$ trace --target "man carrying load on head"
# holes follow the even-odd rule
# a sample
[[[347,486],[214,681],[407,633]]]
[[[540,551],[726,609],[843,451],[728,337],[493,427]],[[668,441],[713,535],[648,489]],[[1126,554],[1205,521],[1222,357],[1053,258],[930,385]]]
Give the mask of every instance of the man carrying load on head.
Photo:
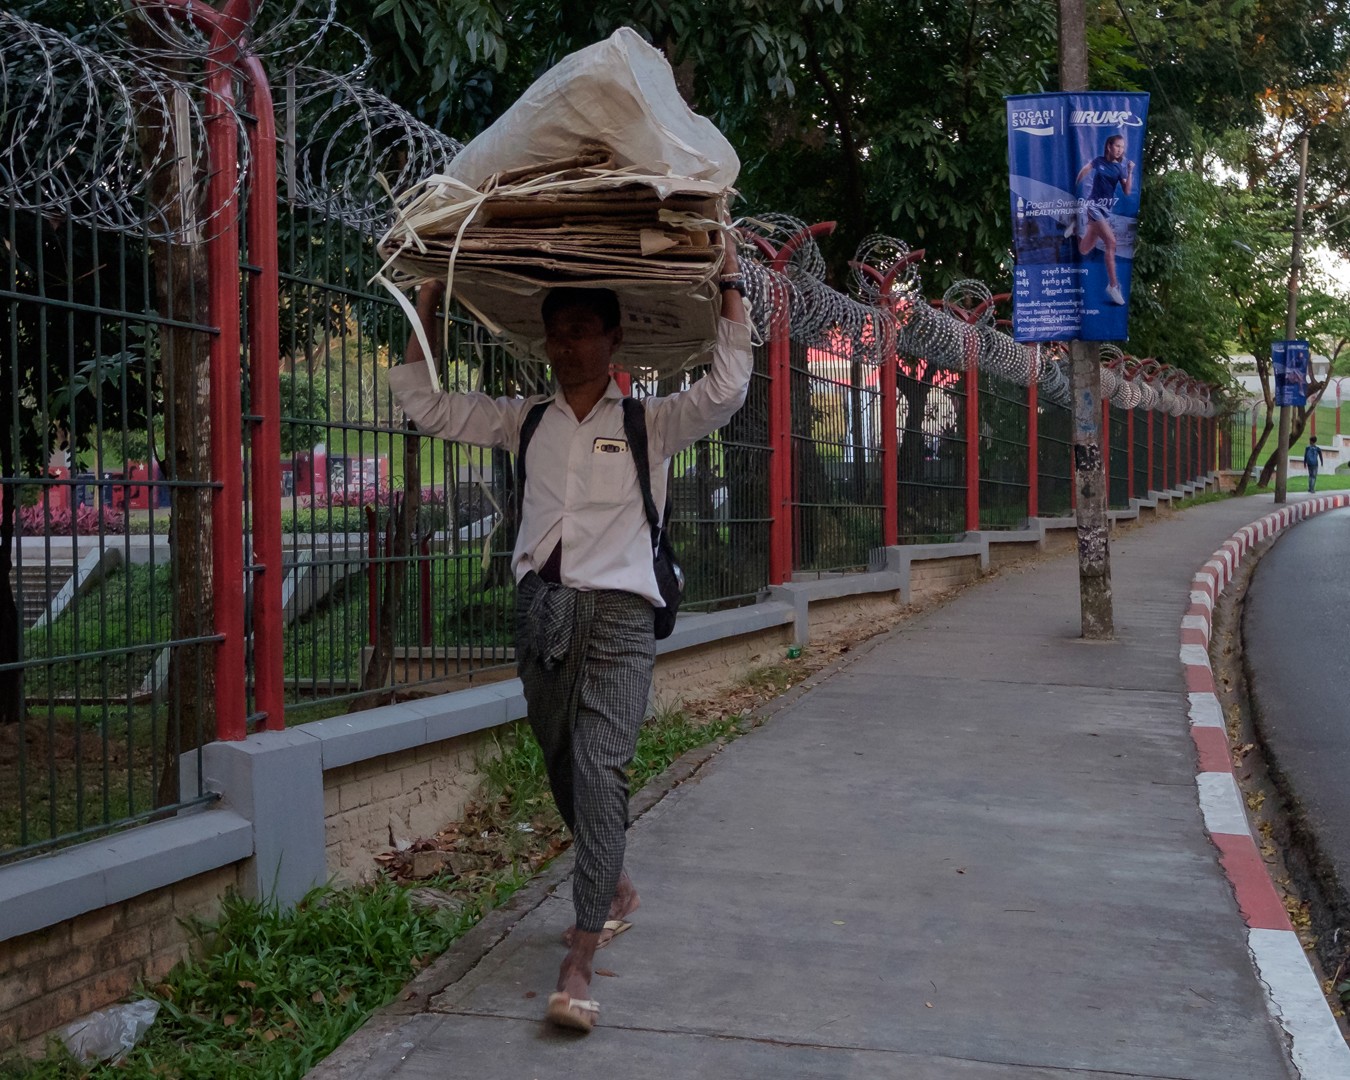
[[[573,890],[576,922],[563,938],[569,945],[546,1016],[557,1025],[589,1032],[599,1012],[589,993],[594,952],[628,924],[624,921],[638,906],[638,894],[623,867],[628,805],[627,766],[633,757],[650,690],[655,654],[652,609],[664,605],[653,572],[652,535],[624,426],[623,396],[611,375],[611,362],[623,336],[616,294],[602,289],[553,289],[543,302],[545,349],[558,392],[526,399],[435,390],[415,334],[408,343],[404,366],[390,373],[389,385],[418,431],[449,440],[517,452],[526,418],[536,402],[548,402],[527,442],[519,529],[511,563],[517,584],[517,660],[533,732],[542,746],[555,802],[575,841],[576,865]],[[718,335],[710,371],[685,391],[644,400],[654,504],[664,505],[668,460],[726,423],[745,400],[752,367],[750,340],[734,241],[724,238]],[[431,283],[420,288],[416,308],[428,340],[435,340],[434,324],[445,286]]]

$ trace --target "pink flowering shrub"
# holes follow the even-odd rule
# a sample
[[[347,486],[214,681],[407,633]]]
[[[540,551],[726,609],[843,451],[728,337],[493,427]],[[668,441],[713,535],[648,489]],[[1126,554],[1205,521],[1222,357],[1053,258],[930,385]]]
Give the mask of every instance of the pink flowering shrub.
[[[17,516],[19,533],[25,536],[53,536],[92,535],[101,532],[111,534],[122,534],[127,530],[124,516],[112,508],[105,506],[102,510],[86,505],[79,505],[73,514],[70,510],[61,508],[47,510],[42,503],[19,508]]]

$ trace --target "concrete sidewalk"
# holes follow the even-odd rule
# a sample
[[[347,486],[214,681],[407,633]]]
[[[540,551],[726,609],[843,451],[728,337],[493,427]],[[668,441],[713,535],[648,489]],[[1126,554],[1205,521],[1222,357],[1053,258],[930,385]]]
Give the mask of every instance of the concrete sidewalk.
[[[1230,533],[1273,509],[1269,496],[1208,504],[1114,538],[1112,554],[1117,640],[1107,645],[1079,641],[1076,561],[1070,556],[1008,571],[888,634],[760,728],[731,745],[639,819],[631,832],[628,864],[644,900],[631,930],[598,956],[601,1023],[588,1038],[561,1036],[539,1022],[562,952],[558,936],[571,919],[565,883],[482,954],[450,958],[464,973],[419,1013],[379,1018],[310,1075],[318,1078],[717,1078],[894,1077],[906,1080],[1099,1080],[1129,1078],[1277,1080],[1295,1075],[1245,945],[1244,925],[1200,816],[1177,635],[1193,574]]]

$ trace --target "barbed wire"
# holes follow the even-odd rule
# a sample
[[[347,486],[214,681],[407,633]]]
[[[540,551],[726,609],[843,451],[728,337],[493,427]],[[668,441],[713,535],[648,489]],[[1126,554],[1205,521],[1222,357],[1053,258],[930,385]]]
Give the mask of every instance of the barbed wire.
[[[205,136],[208,113],[228,116],[239,131],[243,122],[236,107],[208,94],[199,84],[107,49],[92,47],[51,28],[0,11],[0,113],[17,118],[0,150],[0,200],[20,209],[105,230],[141,233],[152,239],[203,235],[219,223],[202,211],[204,189],[212,169]],[[246,145],[241,139],[233,190],[239,194],[250,164]]]
[[[237,133],[238,163],[231,180],[239,208],[250,166],[242,109],[207,90],[206,68],[233,62],[237,54],[264,58],[276,72],[282,189],[288,201],[369,236],[383,233],[393,213],[391,196],[446,168],[463,145],[421,121],[367,84],[370,48],[337,19],[336,0],[298,0],[253,22],[225,28],[214,10],[196,0],[171,8],[165,0],[141,0],[138,13],[109,19],[76,36],[0,11],[0,116],[13,117],[0,144],[0,200],[20,210],[154,239],[200,240],[219,224],[205,210],[205,186],[214,169],[206,136],[208,117],[225,117]],[[954,371],[975,366],[1018,385],[1036,383],[1047,400],[1069,404],[1068,360],[1062,348],[1032,352],[999,328],[992,289],[973,278],[957,282],[935,303],[924,299],[916,254],[900,239],[879,233],[864,238],[855,255],[850,295],[828,285],[826,260],[804,222],[788,214],[768,213],[742,219],[742,261],[757,332],[767,338],[776,314],[786,313],[790,338],[811,347],[835,348],[842,339],[857,359],[879,364],[891,352]],[[1214,415],[1213,392],[1180,371],[1134,360],[1108,345],[1101,358],[1102,395],[1121,409],[1151,408],[1174,415]],[[352,65],[340,74],[308,65],[317,49],[349,34]],[[769,267],[757,239],[776,252],[793,245],[780,269]],[[125,32],[127,19],[136,19],[134,40]]]
[[[464,145],[440,132],[363,83],[360,72],[339,74],[299,65],[287,72],[282,81],[284,100],[281,119],[286,194],[292,203],[318,210],[333,219],[370,235],[381,235],[392,222],[394,203],[390,193],[403,192],[428,176],[443,171]]]

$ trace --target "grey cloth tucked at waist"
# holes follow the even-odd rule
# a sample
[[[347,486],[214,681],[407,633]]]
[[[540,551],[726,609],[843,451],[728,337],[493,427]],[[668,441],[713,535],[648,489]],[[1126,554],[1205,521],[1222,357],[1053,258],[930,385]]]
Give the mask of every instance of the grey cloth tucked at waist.
[[[546,670],[553,670],[564,661],[571,645],[576,617],[577,591],[568,587],[546,582],[531,570],[517,585],[518,592],[527,605],[528,616],[526,628],[530,636],[530,648]]]

